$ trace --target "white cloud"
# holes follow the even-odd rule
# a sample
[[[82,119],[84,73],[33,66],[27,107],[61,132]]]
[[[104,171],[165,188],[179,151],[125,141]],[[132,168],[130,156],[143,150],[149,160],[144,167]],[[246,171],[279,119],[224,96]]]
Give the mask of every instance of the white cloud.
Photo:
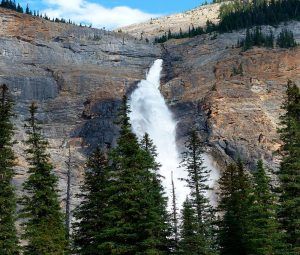
[[[81,22],[87,24],[91,24],[95,27],[100,28],[105,27],[111,29],[145,21],[160,15],[154,14],[146,13],[138,9],[134,9],[129,7],[124,6],[120,6],[112,8],[107,8],[99,4],[89,2],[86,0],[44,0],[48,8],[42,11],[52,18],[54,17],[69,19],[77,23]]]

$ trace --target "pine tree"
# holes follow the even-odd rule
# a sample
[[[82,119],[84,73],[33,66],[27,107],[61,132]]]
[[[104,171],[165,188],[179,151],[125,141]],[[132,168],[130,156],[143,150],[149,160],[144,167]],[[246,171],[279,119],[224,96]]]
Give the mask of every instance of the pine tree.
[[[29,15],[31,14],[31,12],[29,8],[29,5],[27,3],[25,13]]]
[[[185,168],[188,173],[188,177],[186,180],[187,184],[191,191],[191,202],[196,214],[197,224],[197,229],[196,233],[198,242],[196,245],[195,249],[197,249],[199,254],[213,254],[214,247],[213,226],[213,212],[212,208],[209,203],[209,199],[205,196],[209,188],[207,184],[209,177],[210,171],[204,166],[203,155],[204,152],[202,143],[199,138],[196,131],[194,130],[190,132],[188,139],[186,143],[186,151],[182,154],[183,158],[181,166]]]
[[[74,215],[76,221],[73,225],[74,231],[73,237],[76,254],[89,255],[108,254],[110,253],[105,253],[106,248],[104,247],[108,244],[102,234],[109,222],[105,214],[109,211],[108,203],[109,193],[108,187],[110,182],[109,177],[110,173],[109,170],[107,154],[97,148],[93,154],[89,158],[86,166],[84,183],[81,187],[81,193],[78,197],[81,199],[81,203],[76,209]]]
[[[46,151],[48,143],[43,137],[41,133],[41,129],[36,117],[37,107],[34,102],[30,106],[30,117],[28,118],[26,126],[28,138],[26,142],[27,146],[26,152],[27,154],[27,160],[30,166],[28,172],[29,176],[23,185],[24,191],[24,195],[22,199],[22,203],[23,207],[21,216],[24,220],[24,233],[23,238],[28,242],[24,248],[24,255],[66,254],[67,241],[66,240],[66,233],[64,225],[64,218],[60,207],[57,190],[57,185],[58,179],[53,172],[53,166],[50,162],[50,158]]]
[[[187,255],[191,255],[206,254],[208,253],[203,253],[199,248],[199,243],[203,242],[201,241],[203,240],[199,240],[199,235],[197,234],[198,230],[198,221],[196,216],[196,212],[194,208],[193,203],[187,198],[183,205],[183,208],[181,214],[182,214],[181,233],[181,237],[178,254]]]
[[[249,213],[249,217],[246,234],[246,240],[248,244],[248,254],[264,255],[281,254],[287,254],[287,253],[283,244],[283,233],[279,229],[279,224],[278,219],[276,213],[277,206],[276,202],[276,198],[270,189],[270,182],[269,178],[266,173],[261,160],[257,164],[257,168],[253,175],[254,175],[254,183],[253,202],[254,202],[251,206]]]
[[[171,216],[172,234],[171,236],[173,240],[173,244],[172,247],[173,253],[176,253],[178,251],[179,243],[179,232],[178,213],[177,204],[176,193],[176,189],[174,184],[173,173],[172,171],[171,175],[172,193],[172,206],[171,211],[172,209]]]
[[[170,247],[170,242],[168,238],[171,231],[171,227],[169,215],[167,210],[168,202],[161,180],[163,177],[159,174],[159,170],[161,166],[156,160],[157,154],[156,147],[151,139],[150,140],[149,134],[146,133],[142,139],[140,144],[141,148],[145,152],[146,170],[149,177],[149,187],[148,192],[149,194],[148,199],[152,199],[148,217],[149,223],[152,222],[152,225],[150,230],[152,233],[152,237],[147,241],[156,245],[158,253],[167,252]]]
[[[11,182],[14,175],[14,169],[13,171],[15,156],[12,148],[13,144],[12,140],[14,133],[14,127],[11,121],[13,114],[13,102],[9,95],[7,85],[2,85],[0,89],[1,96],[0,101],[0,254],[7,255],[12,255],[19,254],[18,240],[15,226],[16,214],[16,200],[14,188]]]
[[[290,48],[298,46],[294,38],[293,32],[289,30],[285,29],[283,29],[280,33],[277,39],[277,45],[282,48]]]
[[[23,9],[19,3],[17,6],[17,7],[16,11],[20,13],[23,13],[24,12]]]
[[[287,96],[282,108],[287,112],[281,116],[281,123],[282,127],[279,131],[281,135],[281,138],[284,143],[282,149],[283,157],[278,175],[281,185],[281,195],[280,199],[281,205],[279,215],[283,228],[286,232],[287,238],[287,243],[291,245],[295,255],[300,253],[300,197],[300,92],[295,83],[288,81],[287,88]]]
[[[120,127],[120,135],[117,141],[117,146],[111,151],[110,156],[112,172],[112,182],[110,190],[110,208],[109,221],[111,224],[104,232],[105,238],[110,241],[110,254],[163,254],[167,253],[166,243],[162,243],[162,240],[166,240],[166,236],[158,236],[163,228],[161,221],[162,216],[157,213],[161,206],[153,203],[158,203],[157,198],[160,192],[160,185],[153,185],[153,182],[157,181],[155,173],[157,165],[146,150],[141,147],[136,137],[131,130],[128,114],[129,111],[126,96],[120,109],[119,123]]]
[[[71,174],[72,162],[71,148],[69,144],[68,156],[68,160],[65,162],[67,167],[67,182],[66,199],[65,218],[65,223],[67,234],[67,238],[69,241],[70,237],[71,219],[71,186],[72,178]]]
[[[247,244],[245,234],[247,229],[250,206],[251,206],[251,184],[248,175],[245,170],[241,161],[237,164],[239,165],[231,164],[227,167],[219,181],[220,191],[220,201],[218,209],[223,215],[219,224],[219,233],[220,255],[243,255],[247,254]]]

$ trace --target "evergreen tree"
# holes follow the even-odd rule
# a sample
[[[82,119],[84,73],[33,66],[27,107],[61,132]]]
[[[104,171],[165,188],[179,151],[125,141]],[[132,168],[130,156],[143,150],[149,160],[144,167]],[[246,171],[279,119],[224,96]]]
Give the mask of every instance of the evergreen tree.
[[[281,138],[284,143],[283,148],[282,146],[283,157],[278,175],[281,185],[281,195],[280,200],[281,204],[280,208],[279,215],[283,228],[286,232],[287,238],[287,243],[291,245],[295,255],[300,253],[300,197],[300,92],[295,83],[288,81],[287,88],[287,96],[282,108],[287,112],[281,116],[281,121],[282,127],[279,131],[281,135]]]
[[[145,151],[146,171],[148,171],[149,177],[149,188],[148,192],[149,194],[148,199],[152,199],[148,218],[152,225],[151,230],[153,236],[151,237],[150,241],[158,247],[157,252],[160,253],[163,251],[165,252],[169,250],[171,244],[168,238],[171,233],[171,227],[169,215],[167,210],[168,202],[161,180],[163,177],[159,174],[160,164],[156,162],[157,153],[156,151],[156,147],[153,142],[150,138],[146,132],[141,142],[141,148]]]
[[[23,13],[24,12],[23,9],[19,3],[17,6],[17,7],[16,11],[20,13]]]
[[[283,29],[280,33],[277,39],[277,45],[282,48],[290,48],[298,46],[294,38],[293,32],[286,29]]]
[[[243,255],[247,254],[247,244],[245,234],[247,229],[250,206],[252,201],[250,196],[251,192],[251,184],[241,161],[239,161],[237,165],[231,164],[227,167],[219,181],[220,191],[220,202],[218,208],[223,215],[219,224],[219,233],[220,255]]]
[[[181,233],[181,237],[178,254],[187,255],[193,255],[206,254],[208,253],[203,253],[199,248],[199,243],[202,243],[203,240],[199,240],[199,235],[197,234],[198,230],[198,221],[196,216],[196,212],[194,208],[193,203],[187,198],[183,205],[183,208],[181,214],[182,214]]]
[[[270,189],[270,182],[269,178],[266,173],[261,160],[257,164],[257,168],[254,174],[254,190],[253,194],[254,198],[253,200],[254,202],[251,207],[249,213],[249,218],[247,227],[246,240],[248,244],[248,254],[262,255],[266,255],[283,254],[288,255],[283,244],[283,233],[279,229],[279,224],[276,213],[276,197],[272,193]]]
[[[188,139],[186,143],[186,151],[182,154],[183,158],[181,166],[185,168],[188,173],[188,177],[186,180],[187,184],[191,191],[191,202],[196,214],[195,216],[197,220],[197,230],[195,234],[198,242],[196,245],[195,249],[198,250],[198,254],[213,254],[214,247],[213,226],[213,211],[206,196],[206,194],[209,189],[207,183],[209,179],[209,175],[210,171],[204,166],[203,155],[204,152],[202,143],[199,138],[195,129],[189,135]]]
[[[29,5],[27,3],[25,13],[27,14],[31,14],[30,13]]]
[[[252,31],[247,28],[246,33],[246,37],[240,41],[238,43],[238,47],[242,47],[244,52],[245,51],[250,49],[254,46],[262,47],[273,48],[274,44],[274,39],[273,32],[270,30],[269,34],[264,34],[261,29],[260,27],[256,27],[256,28],[252,30]]]
[[[75,211],[74,216],[76,221],[73,225],[74,229],[74,233],[73,237],[76,254],[89,255],[108,254],[110,253],[101,252],[100,247],[104,247],[106,244],[102,234],[104,229],[108,225],[108,221],[106,214],[109,210],[108,204],[109,192],[108,188],[110,183],[109,176],[110,175],[107,155],[98,148],[97,148],[95,152],[90,156],[86,166],[84,183],[81,187],[81,193],[79,197],[82,201]]]
[[[222,5],[220,9],[220,21],[217,29],[221,32],[230,32],[230,31],[249,27],[265,25],[276,25],[283,21],[294,20],[300,20],[300,4],[299,0],[290,0],[272,1],[260,0],[258,1],[251,1],[247,2],[239,1],[232,1],[231,3]]]
[[[58,179],[53,172],[53,166],[50,162],[50,158],[46,151],[48,143],[43,137],[41,133],[41,128],[36,118],[37,106],[33,102],[30,106],[30,116],[25,126],[27,130],[28,139],[26,140],[27,147],[26,151],[27,155],[27,160],[30,166],[28,172],[29,176],[23,185],[24,191],[24,195],[22,199],[22,203],[23,207],[21,216],[24,220],[24,233],[23,238],[28,242],[24,247],[24,255],[66,254],[67,247],[66,234],[64,223],[64,218],[61,212],[57,190],[57,185]]]
[[[178,251],[179,243],[179,229],[177,204],[176,193],[173,176],[173,172],[171,173],[172,189],[172,206],[171,211],[172,209],[171,216],[172,234],[171,236],[173,240],[172,249],[173,253],[175,253]]]
[[[16,201],[12,179],[14,175],[14,169],[13,171],[15,156],[12,148],[13,144],[12,140],[14,132],[14,128],[11,119],[13,116],[13,102],[9,95],[7,85],[2,85],[0,89],[1,96],[0,101],[0,254],[7,255],[12,255],[19,254],[18,240],[15,226],[16,214]]]
[[[165,254],[169,251],[166,242],[162,243],[162,239],[166,241],[166,236],[162,232],[164,224],[160,221],[164,216],[157,214],[161,209],[159,204],[162,200],[160,192],[160,184],[152,185],[158,181],[155,173],[157,165],[146,149],[141,147],[136,137],[131,130],[128,114],[129,111],[126,98],[124,98],[120,112],[119,122],[120,126],[120,135],[117,141],[117,146],[112,150],[110,154],[112,173],[110,189],[110,207],[109,222],[112,224],[104,230],[103,234],[106,239],[110,241],[110,246],[106,245],[107,254]]]

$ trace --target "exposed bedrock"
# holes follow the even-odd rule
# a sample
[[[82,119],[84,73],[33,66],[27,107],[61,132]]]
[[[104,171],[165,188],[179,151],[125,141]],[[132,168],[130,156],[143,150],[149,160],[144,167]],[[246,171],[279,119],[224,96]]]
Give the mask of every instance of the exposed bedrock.
[[[281,144],[277,131],[280,113],[282,114],[281,105],[284,98],[287,81],[290,79],[300,86],[300,47],[290,50],[282,49],[277,49],[254,48],[245,52],[235,46],[238,40],[245,36],[245,31],[218,35],[216,39],[208,34],[190,39],[176,40],[169,41],[162,46],[163,56],[165,63],[164,85],[162,87],[165,96],[174,110],[179,123],[178,138],[182,138],[188,128],[195,124],[204,139],[218,158],[225,156],[226,161],[241,158],[249,168],[253,169],[257,160],[262,158],[270,168],[277,169],[280,158],[277,152]],[[294,32],[296,40],[300,41],[300,22],[293,22],[285,25]],[[281,30],[280,25],[277,29],[266,27],[262,30],[272,29],[276,36]]]
[[[195,124],[204,141],[208,144],[212,154],[220,165],[224,164],[223,155],[228,160],[242,158],[251,169],[258,158],[263,158],[270,167],[276,168],[279,159],[276,153],[281,143],[276,132],[286,83],[289,78],[300,85],[300,47],[292,50],[255,48],[244,53],[233,47],[238,39],[244,36],[244,31],[216,36],[204,35],[195,38],[169,41],[162,46],[145,43],[125,34],[50,22],[30,16],[20,14],[0,8],[0,83],[6,83],[10,88],[16,102],[16,150],[18,158],[16,182],[19,186],[26,177],[27,164],[24,155],[24,141],[25,137],[24,121],[28,115],[28,106],[33,99],[40,106],[38,116],[43,124],[44,132],[50,143],[50,152],[56,171],[60,178],[60,188],[64,199],[66,182],[66,164],[69,145],[71,148],[73,205],[77,203],[74,195],[78,192],[86,156],[92,148],[115,143],[118,131],[114,122],[122,96],[131,92],[139,81],[145,77],[146,72],[156,58],[164,58],[164,72],[161,89],[178,122],[177,139],[181,149],[187,131]],[[300,42],[300,23],[294,22],[287,25],[294,32],[296,39]],[[275,36],[281,28],[279,26],[274,32]]]

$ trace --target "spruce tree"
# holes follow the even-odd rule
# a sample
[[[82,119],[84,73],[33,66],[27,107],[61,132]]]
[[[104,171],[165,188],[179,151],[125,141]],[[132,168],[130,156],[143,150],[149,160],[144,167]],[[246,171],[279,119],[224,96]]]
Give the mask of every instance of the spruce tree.
[[[176,190],[173,177],[173,171],[171,174],[172,196],[171,220],[172,232],[171,237],[173,242],[172,246],[172,250],[174,254],[175,253],[178,251],[179,243],[179,227],[178,216],[177,201],[176,194]]]
[[[109,224],[106,214],[109,210],[108,197],[109,199],[109,170],[107,154],[97,148],[93,154],[89,157],[86,166],[84,182],[80,189],[82,193],[78,196],[81,200],[80,204],[76,209],[74,215],[76,220],[73,226],[74,230],[73,241],[76,254],[88,255],[107,254],[104,247],[107,245],[106,241],[102,234],[105,228]]]
[[[64,225],[64,217],[61,211],[57,189],[58,178],[53,174],[53,166],[50,162],[50,157],[46,151],[48,143],[41,134],[41,128],[36,117],[37,107],[35,103],[30,104],[30,116],[27,120],[26,126],[28,138],[26,142],[27,148],[26,150],[29,167],[28,172],[29,176],[23,185],[24,191],[24,195],[22,199],[22,203],[23,207],[21,216],[24,220],[24,232],[23,239],[27,241],[24,250],[24,255],[38,255],[55,254],[59,255],[66,254],[67,250],[66,232]]]
[[[206,254],[208,253],[203,253],[199,248],[199,243],[202,243],[203,240],[199,240],[198,229],[198,222],[195,209],[194,208],[193,203],[187,198],[183,205],[182,212],[181,211],[182,216],[181,227],[181,239],[179,243],[179,247],[178,254],[187,255],[191,255]]]
[[[129,108],[125,97],[121,106],[119,119],[120,133],[116,147],[111,151],[110,156],[112,172],[112,183],[110,187],[110,207],[109,222],[112,224],[104,231],[104,235],[110,242],[110,254],[164,254],[168,252],[166,244],[161,242],[166,239],[165,233],[158,237],[161,233],[162,225],[161,220],[162,216],[157,213],[160,206],[157,206],[158,201],[154,198],[158,196],[161,188],[153,187],[156,176],[153,172],[157,166],[151,158],[149,153],[141,147],[136,136],[132,132],[128,116]]]
[[[257,168],[253,175],[254,175],[254,182],[253,203],[251,206],[249,213],[249,217],[246,234],[247,250],[247,254],[266,255],[283,254],[288,255],[283,244],[283,233],[279,229],[279,224],[278,219],[276,214],[277,204],[276,198],[271,191],[270,180],[266,173],[261,160],[257,164]]]
[[[18,3],[16,10],[17,12],[22,13],[24,12],[22,6],[19,4]]]
[[[283,29],[280,33],[277,39],[277,45],[282,48],[290,48],[298,46],[294,38],[293,32],[289,30],[285,29]]]
[[[144,159],[146,162],[146,171],[148,172],[149,178],[147,181],[149,181],[149,187],[148,192],[149,194],[148,199],[151,199],[151,207],[149,208],[149,212],[148,221],[152,224],[151,228],[152,236],[149,241],[157,246],[157,252],[159,253],[168,251],[170,247],[170,242],[168,238],[171,232],[170,218],[167,210],[168,202],[161,180],[163,177],[159,174],[159,170],[161,166],[156,160],[157,155],[156,148],[153,142],[150,138],[149,134],[146,133],[142,139],[140,144],[143,151],[144,149],[145,155]]]
[[[207,183],[209,179],[210,170],[209,170],[204,166],[203,155],[204,154],[203,145],[196,131],[192,130],[189,135],[186,144],[185,142],[186,150],[182,155],[183,159],[180,165],[185,168],[188,173],[188,178],[186,179],[187,185],[191,191],[191,202],[193,207],[195,211],[197,222],[197,230],[195,234],[197,237],[198,244],[197,242],[195,249],[197,249],[199,254],[213,254],[214,247],[213,224],[213,211],[206,194],[209,189]]]
[[[278,175],[281,185],[281,193],[280,200],[281,204],[279,212],[279,217],[281,221],[283,229],[286,231],[287,243],[292,246],[292,251],[295,255],[300,253],[300,198],[300,92],[295,83],[288,81],[287,88],[287,94],[286,99],[283,105],[283,109],[287,112],[281,116],[281,122],[282,128],[279,130],[281,138],[284,143],[282,150],[283,157]]]
[[[219,235],[220,255],[243,255],[247,254],[247,245],[245,233],[247,229],[250,206],[252,202],[250,194],[251,194],[251,185],[248,174],[246,172],[241,161],[237,165],[231,164],[227,167],[219,181],[220,193],[220,200],[218,208],[219,211],[222,215],[219,225]]]
[[[11,119],[13,116],[13,102],[9,95],[7,86],[3,84],[0,88],[1,97],[0,100],[0,254],[7,255],[12,255],[19,254],[18,240],[15,226],[16,214],[16,200],[14,188],[12,184],[12,180],[14,175],[14,170],[13,170],[15,158],[13,150],[13,143],[14,127]]]

